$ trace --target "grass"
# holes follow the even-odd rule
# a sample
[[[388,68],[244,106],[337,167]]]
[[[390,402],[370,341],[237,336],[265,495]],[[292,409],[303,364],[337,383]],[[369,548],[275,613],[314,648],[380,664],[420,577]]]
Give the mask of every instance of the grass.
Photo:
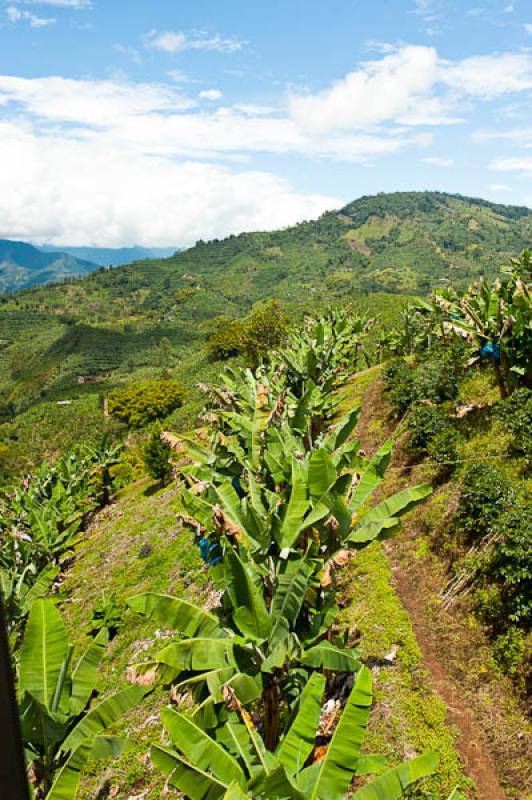
[[[346,604],[338,623],[352,630],[355,625],[361,634],[360,645],[364,660],[373,665],[375,701],[365,743],[366,752],[379,752],[390,756],[390,762],[396,762],[431,749],[437,750],[441,756],[437,775],[421,784],[410,796],[434,800],[446,799],[453,788],[460,784],[466,787],[469,782],[464,777],[455,747],[455,731],[445,723],[446,711],[444,703],[432,691],[428,674],[423,665],[420,651],[408,616],[392,586],[390,565],[381,545],[375,543],[355,557],[346,568],[340,581],[344,591],[343,600]],[[397,646],[397,656],[392,664],[386,664],[383,658]]]

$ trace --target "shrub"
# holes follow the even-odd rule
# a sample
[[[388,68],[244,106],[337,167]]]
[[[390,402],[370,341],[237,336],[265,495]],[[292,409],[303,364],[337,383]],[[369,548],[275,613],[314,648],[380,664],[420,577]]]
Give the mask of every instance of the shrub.
[[[208,340],[207,346],[208,356],[210,360],[223,360],[240,355],[245,350],[245,339],[246,329],[243,323],[238,321],[225,318],[220,318],[217,322],[216,326]]]
[[[171,471],[170,457],[171,453],[171,448],[169,444],[161,438],[161,428],[157,426],[152,432],[142,451],[142,455],[145,466],[148,473],[153,479],[158,480],[162,485],[168,478]]]
[[[429,442],[436,436],[442,433],[448,428],[450,423],[446,414],[440,408],[428,405],[420,405],[413,408],[407,423],[410,434],[409,446],[413,451],[420,452],[426,452]]]
[[[286,339],[288,331],[287,321],[279,302],[272,299],[269,303],[254,311],[249,321],[245,327],[244,346],[246,355],[253,364],[258,364],[262,358],[278,347],[282,345]]]
[[[527,467],[532,467],[532,390],[526,388],[516,389],[511,396],[497,405],[496,410],[496,415],[512,435],[512,440],[509,447],[510,454],[524,460]]]
[[[517,503],[500,517],[499,526],[503,537],[496,543],[489,567],[489,578],[499,583],[501,599],[505,614],[511,622],[529,629],[532,617],[532,562],[530,556],[530,549],[532,541],[532,501],[526,500]]]
[[[390,401],[398,412],[400,414],[404,414],[416,398],[416,393],[414,387],[414,370],[403,358],[398,358],[390,361],[387,365],[385,371],[385,382]]]
[[[409,444],[410,449],[415,452],[426,453],[437,462],[451,462],[456,461],[458,456],[457,447],[460,437],[453,425],[452,421],[440,407],[424,405],[414,407],[408,419],[408,428],[411,433]]]
[[[515,497],[511,484],[505,473],[494,467],[484,462],[475,462],[468,467],[462,479],[461,493],[455,516],[455,520],[468,536],[477,539],[481,538],[497,530],[500,524],[501,515],[508,510]]]
[[[132,385],[126,388],[113,391],[108,395],[108,410],[111,415],[125,422],[131,427],[141,427],[152,421],[163,418],[181,405],[184,393],[182,387],[174,381],[168,380],[151,380]]]

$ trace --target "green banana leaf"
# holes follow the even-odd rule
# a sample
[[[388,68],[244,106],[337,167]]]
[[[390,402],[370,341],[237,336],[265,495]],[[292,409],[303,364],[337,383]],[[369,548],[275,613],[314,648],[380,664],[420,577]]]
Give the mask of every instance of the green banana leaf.
[[[402,516],[431,494],[433,490],[431,484],[419,484],[396,493],[385,500],[379,503],[365,514],[362,519],[363,524],[381,519],[396,518]]]
[[[89,701],[97,683],[98,673],[98,667],[109,640],[109,635],[107,629],[103,628],[96,636],[79,660],[72,674],[72,686],[69,704],[69,713],[72,715],[77,715],[83,710]]]
[[[227,548],[224,562],[227,591],[234,609],[233,618],[235,623],[242,634],[257,641],[262,641],[268,638],[271,632],[272,622],[265,604],[262,592],[255,586],[251,572],[251,568],[246,565],[232,548]]]
[[[220,626],[219,619],[214,615],[184,600],[168,595],[152,593],[145,593],[129,598],[127,603],[132,610],[162,624],[166,628],[171,628],[178,631],[185,636],[192,638],[197,636],[210,638],[225,637],[225,633]]]
[[[188,717],[169,708],[163,708],[161,712],[161,719],[173,743],[182,754],[199,769],[212,773],[215,778],[227,785],[234,781],[245,784],[245,776],[237,760],[215,740],[211,737]]]
[[[134,686],[122,690],[101,701],[88,711],[73,729],[63,742],[60,749],[65,753],[75,751],[84,740],[95,737],[104,731],[125,713],[138,704],[146,693],[146,688]]]
[[[349,509],[352,514],[369,498],[384,478],[386,470],[391,460],[393,444],[393,439],[389,439],[383,444],[370,460],[357,485],[349,503]]]
[[[189,762],[174,751],[164,747],[152,745],[151,750],[151,759],[153,764],[165,777],[170,785],[177,787],[189,800],[217,800],[223,796],[229,787],[210,773],[199,768],[195,763]]]
[[[23,643],[20,650],[19,677],[19,689],[21,693],[27,692],[50,712],[63,665],[68,657],[69,646],[65,627],[60,614],[51,600],[37,600],[31,608],[26,627]]]
[[[156,661],[180,671],[209,671],[234,666],[233,647],[233,641],[229,639],[198,637],[194,639],[190,639],[174,642],[166,646],[156,657]]]
[[[300,533],[306,526],[305,519],[305,515],[310,505],[308,494],[308,490],[304,466],[294,458],[292,460],[292,468],[291,491],[285,514],[281,525],[279,546],[281,550],[293,547]]]
[[[301,657],[301,663],[307,666],[317,669],[327,669],[335,671],[354,672],[360,670],[361,664],[357,657],[361,654],[358,650],[350,650],[340,649],[327,641],[323,641],[305,650]]]
[[[46,800],[73,800],[76,796],[80,781],[81,775],[81,771],[89,759],[94,742],[90,739],[86,739],[72,752],[55,779],[50,790],[46,796]]]
[[[314,746],[321,713],[321,701],[325,687],[326,679],[324,675],[316,672],[311,677],[300,696],[297,713],[287,733],[283,739],[277,751],[276,755],[285,768],[288,774],[293,776],[301,771]]]
[[[269,639],[270,647],[274,647],[294,629],[302,606],[312,569],[305,559],[300,559],[287,562],[285,571],[278,576],[276,590],[272,600],[270,615],[274,621]]]
[[[410,785],[418,780],[434,773],[439,761],[439,755],[434,752],[428,752],[387,771],[357,791],[353,796],[353,800],[381,800],[385,798],[389,800],[400,800],[403,796],[405,791]]]
[[[368,668],[362,667],[358,673],[352,690],[325,755],[321,761],[307,768],[300,774],[298,783],[304,790],[306,800],[342,800],[347,792],[356,768],[369,716],[372,699],[371,674]]]
[[[337,471],[333,460],[330,454],[324,449],[318,449],[312,453],[309,461],[308,474],[308,483],[310,495],[313,501],[319,500],[326,494],[335,482],[337,478]]]

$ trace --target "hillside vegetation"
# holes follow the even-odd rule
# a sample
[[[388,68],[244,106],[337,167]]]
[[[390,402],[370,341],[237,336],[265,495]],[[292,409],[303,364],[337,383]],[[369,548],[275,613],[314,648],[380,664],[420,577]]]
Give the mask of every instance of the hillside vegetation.
[[[169,334],[142,349],[143,335],[162,326],[155,316],[103,323],[80,318],[87,309],[36,307],[40,327],[32,328],[20,306],[18,334],[4,346],[12,368],[5,381],[0,519],[0,585],[6,608],[29,776],[36,800],[73,800],[76,796],[152,800],[163,795],[191,800],[401,800],[522,800],[529,790],[531,729],[524,710],[531,689],[532,575],[530,567],[532,383],[532,254],[526,250],[505,262],[497,274],[469,284],[436,286],[426,298],[390,293],[310,292],[308,298],[274,297],[208,317],[204,306],[194,315],[164,320]],[[76,372],[88,357],[115,358],[114,367],[88,374]],[[121,273],[118,269],[62,288],[75,294]],[[118,343],[139,348],[141,359],[124,366]],[[424,201],[427,195],[393,196],[397,215],[404,199]],[[25,301],[31,292],[9,299],[4,312]],[[178,348],[170,333],[179,327],[184,337]],[[442,205],[466,201],[437,195]]]
[[[220,241],[199,242],[189,250],[163,260],[148,260],[111,270],[99,270],[80,280],[0,297],[0,414],[7,418],[42,400],[73,399],[81,393],[101,393],[129,376],[147,377],[146,370],[170,369],[175,378],[186,385],[209,375],[203,346],[219,316],[236,320],[250,314],[254,305],[272,297],[284,302],[291,320],[300,319],[305,311],[320,310],[326,303],[349,304],[379,317],[383,328],[387,328],[409,295],[426,295],[434,285],[463,285],[480,274],[495,275],[501,265],[527,245],[532,235],[531,209],[504,206],[457,196],[426,192],[386,194],[362,198],[317,220],[272,233],[247,233]],[[80,388],[77,379],[85,375],[97,376],[98,383]]]

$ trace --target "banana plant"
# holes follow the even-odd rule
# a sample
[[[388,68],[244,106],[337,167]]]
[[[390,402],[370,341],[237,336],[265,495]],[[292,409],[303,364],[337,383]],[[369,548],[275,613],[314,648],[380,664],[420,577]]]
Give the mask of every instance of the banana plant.
[[[32,603],[46,595],[60,572],[60,568],[49,565],[38,573],[34,565],[30,564],[18,574],[0,567],[0,591],[8,624],[8,633],[11,639],[11,650],[15,649],[17,642],[16,631],[29,612]]]
[[[530,269],[530,253],[526,250],[520,259],[513,261],[510,269],[490,285],[483,279],[471,285],[463,296],[455,300],[436,292],[433,300],[445,317],[444,330],[464,339],[471,347],[471,357],[468,362],[469,366],[483,360],[491,362],[502,399],[507,397],[520,382],[529,385],[532,381],[532,372],[530,365],[532,358],[532,284],[526,280]]]
[[[266,746],[271,750],[277,745],[290,698],[297,693],[312,671],[353,672],[359,669],[358,651],[345,649],[343,639],[330,641],[327,637],[330,625],[338,610],[332,601],[318,611],[304,602],[316,590],[311,559],[307,557],[284,561],[272,584],[264,583],[255,566],[245,560],[229,544],[220,565],[216,568],[218,581],[227,588],[221,615],[215,615],[185,601],[168,595],[144,594],[132,598],[127,602],[133,610],[177,631],[182,637],[169,644],[151,661],[137,668],[156,676],[165,683],[173,683],[175,691],[192,689],[202,715],[209,713],[213,723],[218,719],[212,708],[222,702],[229,687],[245,705],[258,701],[263,713]]]
[[[36,800],[72,800],[76,795],[83,767],[88,761],[120,755],[129,747],[128,739],[106,734],[107,729],[124,714],[139,703],[147,690],[134,686],[122,690],[91,706],[91,701],[96,692],[99,664],[107,646],[108,636],[106,629],[99,632],[72,668],[73,647],[69,643],[64,624],[59,612],[51,600],[41,599],[35,601],[31,607],[19,656],[18,673],[18,692],[22,735],[29,767],[29,774]]]
[[[306,685],[294,710],[292,721],[275,749],[268,750],[260,733],[234,694],[228,693],[228,706],[233,709],[224,726],[207,732],[192,715],[166,708],[160,714],[172,746],[152,745],[151,755],[153,763],[164,775],[168,784],[175,787],[191,800],[287,800],[344,800],[355,776],[377,775],[350,796],[355,800],[400,800],[409,786],[434,772],[438,762],[437,753],[430,752],[407,761],[397,767],[388,768],[385,757],[361,753],[372,701],[371,672],[363,666],[358,672],[351,692],[332,736],[325,747],[316,745],[326,678],[315,672]]]

